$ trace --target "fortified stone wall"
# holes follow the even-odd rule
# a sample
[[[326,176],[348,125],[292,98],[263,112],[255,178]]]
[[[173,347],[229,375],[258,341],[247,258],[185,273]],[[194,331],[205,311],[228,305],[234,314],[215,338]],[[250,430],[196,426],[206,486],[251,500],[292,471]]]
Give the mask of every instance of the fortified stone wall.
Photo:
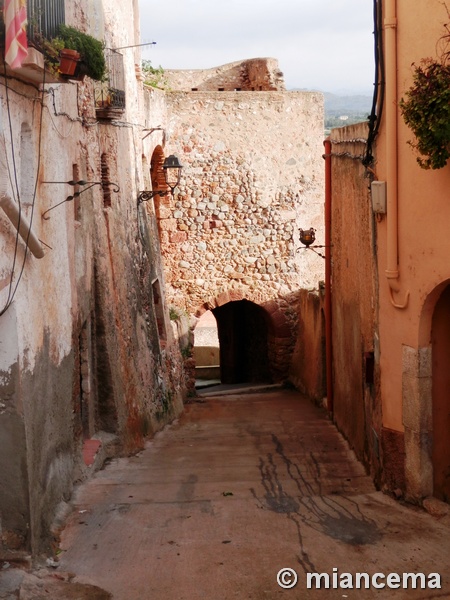
[[[180,183],[173,195],[155,196],[154,201],[165,271],[168,304],[192,315],[200,316],[204,310],[219,308],[230,302],[247,300],[262,308],[268,328],[267,351],[272,379],[278,381],[287,378],[297,333],[297,291],[303,288],[316,289],[323,278],[324,260],[300,244],[299,228],[315,227],[319,244],[323,237],[323,96],[317,93],[291,92],[241,92],[166,92],[167,126],[164,132],[165,154],[176,153],[184,166]],[[157,114],[161,109],[156,93],[149,92],[149,115],[154,101]],[[155,186],[161,177],[151,175]]]
[[[232,63],[209,69],[199,70],[164,70],[164,76],[168,90],[175,91],[281,91],[285,90],[283,75],[279,68],[277,60],[272,58],[256,58]]]
[[[167,93],[169,143],[184,166],[181,182],[174,196],[157,197],[161,243],[166,272],[167,292],[170,302],[194,313],[205,303],[214,306],[214,300],[223,292],[239,290],[240,295],[259,304],[291,294],[301,288],[316,288],[323,277],[323,260],[311,251],[306,251],[299,242],[298,228],[313,227],[317,229],[317,240],[323,240],[323,119],[323,101],[321,93],[277,92],[192,93]]]

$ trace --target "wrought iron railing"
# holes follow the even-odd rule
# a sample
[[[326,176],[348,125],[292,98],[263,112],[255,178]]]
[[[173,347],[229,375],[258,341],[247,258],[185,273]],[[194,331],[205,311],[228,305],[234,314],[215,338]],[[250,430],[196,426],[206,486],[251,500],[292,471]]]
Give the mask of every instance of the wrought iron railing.
[[[108,80],[96,85],[95,96],[95,104],[97,109],[107,110],[114,109],[121,111],[125,110],[125,82],[123,56],[121,53],[111,49],[105,49],[105,56]]]
[[[27,35],[29,44],[39,47],[41,39],[51,39],[57,37],[58,33],[58,29],[60,25],[65,23],[65,13],[64,0],[27,0],[27,6],[28,30]]]

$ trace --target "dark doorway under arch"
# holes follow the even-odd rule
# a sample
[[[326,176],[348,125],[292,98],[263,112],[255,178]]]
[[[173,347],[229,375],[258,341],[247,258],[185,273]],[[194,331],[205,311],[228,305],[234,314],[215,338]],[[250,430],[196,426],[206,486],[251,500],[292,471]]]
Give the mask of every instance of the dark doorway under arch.
[[[226,384],[243,383],[270,383],[271,379],[268,356],[268,337],[267,314],[261,307],[254,303],[246,300],[229,302],[212,310],[217,322],[220,352],[221,382]]]
[[[433,444],[432,451],[434,496],[446,502],[450,502],[450,445],[449,441],[450,425],[450,300],[450,286],[448,286],[441,295],[436,305],[433,316],[432,325],[432,392]]]

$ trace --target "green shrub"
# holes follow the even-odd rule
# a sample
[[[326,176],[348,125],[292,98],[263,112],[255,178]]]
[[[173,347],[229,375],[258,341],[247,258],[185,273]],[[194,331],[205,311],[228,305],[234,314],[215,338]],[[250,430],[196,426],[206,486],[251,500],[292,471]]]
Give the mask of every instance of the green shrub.
[[[440,62],[429,59],[424,59],[419,66],[414,65],[414,79],[413,84],[400,101],[399,105],[405,122],[410,128],[416,137],[416,141],[410,141],[409,144],[418,151],[421,156],[417,157],[417,161],[423,169],[439,169],[445,166],[450,156],[450,66],[444,62]]]
[[[149,86],[161,89],[167,89],[167,80],[165,76],[164,70],[160,65],[158,68],[154,68],[149,60],[142,60],[141,66],[144,77],[144,83]]]
[[[81,57],[81,61],[84,65],[88,76],[95,80],[102,81],[105,77],[106,69],[106,65],[103,45],[101,41],[72,27],[64,25],[60,25],[58,33],[58,38],[62,40],[66,48],[78,51]]]

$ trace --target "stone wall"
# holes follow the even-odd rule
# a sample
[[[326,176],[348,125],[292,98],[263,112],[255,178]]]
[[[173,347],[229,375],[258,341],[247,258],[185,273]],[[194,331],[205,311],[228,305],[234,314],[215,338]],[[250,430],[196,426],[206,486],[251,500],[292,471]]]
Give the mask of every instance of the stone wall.
[[[266,311],[270,329],[268,342],[273,375],[277,380],[286,378],[296,335],[296,319],[292,319],[291,298],[301,288],[316,288],[323,277],[323,259],[300,245],[298,230],[302,227],[316,227],[318,241],[323,240],[323,97],[319,93],[283,92],[170,92],[166,94],[167,122],[165,154],[176,153],[184,166],[180,183],[173,196],[155,196],[154,200],[165,270],[168,303],[193,315],[222,306],[227,302],[245,299],[263,307],[272,307]],[[153,90],[150,94],[149,115],[158,98]],[[273,320],[273,302],[282,317]]]
[[[232,63],[209,69],[199,70],[164,70],[165,85],[169,91],[233,91],[237,90],[250,91],[281,91],[285,89],[282,73],[279,68],[277,60],[272,58],[256,58]]]
[[[170,146],[184,166],[181,182],[174,195],[159,199],[159,225],[166,275],[168,297],[173,304],[182,306],[194,314],[205,302],[211,302],[224,291],[240,289],[244,291],[244,296],[259,303],[290,294],[300,288],[317,288],[319,280],[323,278],[323,260],[313,253],[301,249],[298,232],[299,227],[316,227],[318,240],[323,239],[323,197],[322,124],[323,104],[321,94],[292,92],[226,93],[168,93],[167,97]]]

